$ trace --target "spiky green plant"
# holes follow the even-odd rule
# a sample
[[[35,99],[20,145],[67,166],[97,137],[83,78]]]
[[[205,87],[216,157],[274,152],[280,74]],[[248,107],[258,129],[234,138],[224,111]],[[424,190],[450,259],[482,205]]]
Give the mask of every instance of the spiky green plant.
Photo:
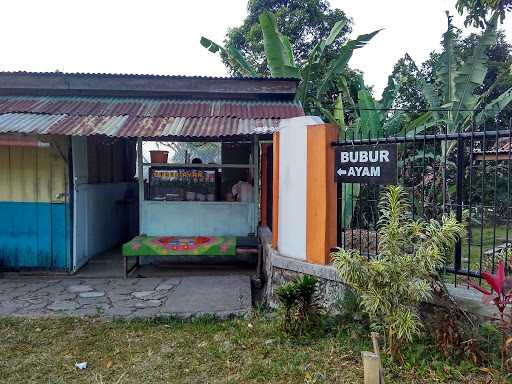
[[[280,325],[284,332],[288,333],[292,333],[292,311],[293,311],[298,299],[298,293],[294,282],[286,282],[278,287],[274,292],[274,294],[279,304],[279,309]]]
[[[305,275],[290,282],[285,283],[278,287],[274,293],[280,305],[279,312],[281,329],[286,333],[295,336],[302,336],[312,332],[319,324],[322,310],[318,300],[317,290],[318,284],[318,279],[309,275]]]
[[[430,284],[436,274],[436,270],[442,266],[446,255],[454,246],[456,242],[464,233],[464,226],[456,220],[454,215],[444,216],[440,222],[434,221],[411,220],[410,207],[403,189],[399,186],[390,186],[382,197],[380,203],[379,238],[379,253],[376,258],[369,259],[360,255],[359,251],[339,249],[333,253],[334,264],[340,277],[359,294],[363,311],[368,314],[374,324],[383,328],[385,332],[388,351],[394,359],[398,357],[400,347],[409,342],[420,333],[422,327],[418,311],[419,304],[430,297],[431,291]]]

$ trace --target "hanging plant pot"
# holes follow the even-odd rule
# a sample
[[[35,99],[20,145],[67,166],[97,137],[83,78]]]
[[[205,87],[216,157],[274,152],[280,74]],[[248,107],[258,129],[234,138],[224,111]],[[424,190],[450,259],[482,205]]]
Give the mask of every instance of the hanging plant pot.
[[[167,163],[168,161],[168,156],[169,152],[168,151],[156,150],[151,150],[150,153],[150,157],[151,163]]]

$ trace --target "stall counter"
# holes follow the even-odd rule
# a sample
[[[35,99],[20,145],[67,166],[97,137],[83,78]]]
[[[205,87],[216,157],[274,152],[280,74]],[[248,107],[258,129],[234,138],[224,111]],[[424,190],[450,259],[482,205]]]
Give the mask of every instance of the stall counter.
[[[151,236],[246,236],[257,231],[254,227],[255,204],[251,202],[223,202],[189,201],[146,201],[141,201],[140,233]]]

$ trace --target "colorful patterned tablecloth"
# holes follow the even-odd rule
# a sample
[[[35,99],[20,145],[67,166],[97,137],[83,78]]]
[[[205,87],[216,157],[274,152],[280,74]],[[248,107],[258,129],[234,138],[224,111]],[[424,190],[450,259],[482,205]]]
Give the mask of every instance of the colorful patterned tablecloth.
[[[124,244],[122,248],[122,252],[123,256],[171,256],[186,255],[197,256],[201,255],[216,256],[232,256],[236,255],[236,237],[222,236],[210,236],[182,237],[168,236],[164,237],[144,236],[137,236],[129,242]]]

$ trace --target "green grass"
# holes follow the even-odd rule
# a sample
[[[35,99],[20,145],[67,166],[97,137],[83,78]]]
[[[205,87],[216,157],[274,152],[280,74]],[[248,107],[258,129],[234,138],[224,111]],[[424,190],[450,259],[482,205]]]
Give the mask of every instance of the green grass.
[[[76,319],[68,318],[35,320],[7,318],[0,319],[0,382],[5,383],[255,383],[362,383],[361,351],[369,349],[368,330],[353,324],[347,325],[331,319],[325,336],[300,341],[287,339],[277,332],[274,320],[262,315],[256,315],[251,320],[237,319],[221,321],[206,318],[193,321],[102,321],[94,319]],[[428,344],[416,343],[414,348],[407,352],[408,359],[398,366],[386,360],[386,383],[486,383],[489,376],[467,362],[455,368],[441,358]],[[79,371],[73,364],[87,360],[89,367]],[[505,382],[495,378],[493,383]]]
[[[507,227],[502,225],[501,226],[497,226],[495,232],[492,227],[485,227],[482,229],[478,226],[472,226],[472,234],[473,238],[470,246],[467,240],[463,242],[462,251],[462,258],[467,260],[463,262],[463,268],[466,270],[470,262],[470,269],[478,271],[480,266],[480,258],[482,254],[489,250],[492,250],[494,246],[500,245],[506,241],[507,237]],[[512,228],[508,228],[508,237],[509,241],[512,241]],[[497,240],[494,240],[495,236]]]
[[[492,226],[482,228],[476,224],[471,228],[472,234],[471,245],[466,237],[462,243],[462,262],[461,267],[463,271],[467,271],[468,267],[471,271],[480,272],[480,260],[482,260],[482,271],[490,271],[490,267],[486,268],[486,264],[492,267],[492,256],[488,256],[484,255],[485,252],[506,242],[507,238],[507,227],[503,225],[496,226],[495,231]],[[455,275],[448,273],[443,276],[444,281],[448,283],[455,283]],[[508,240],[512,243],[512,229],[509,225],[508,232]],[[447,266],[454,267],[454,254],[453,254]],[[457,277],[458,282],[462,281],[465,277]],[[497,262],[496,260],[493,267],[496,268]]]

